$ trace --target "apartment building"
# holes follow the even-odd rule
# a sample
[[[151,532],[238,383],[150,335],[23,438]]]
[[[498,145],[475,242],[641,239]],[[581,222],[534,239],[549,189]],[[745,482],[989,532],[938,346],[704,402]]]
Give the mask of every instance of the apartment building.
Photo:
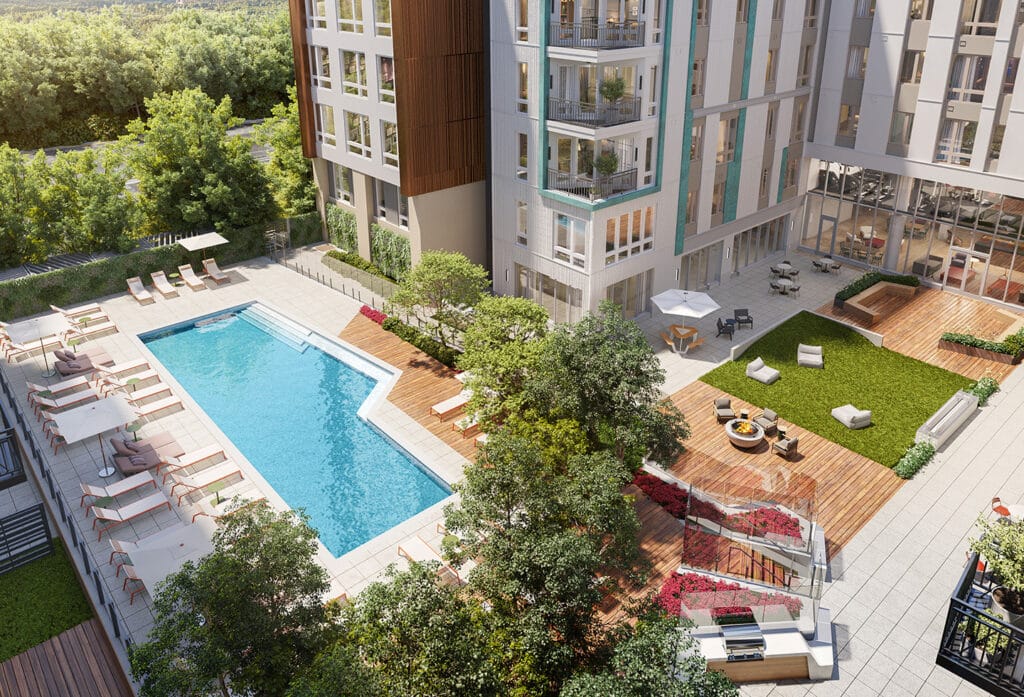
[[[451,0],[430,6],[399,0],[289,0],[289,5],[304,156],[312,158],[321,211],[336,205],[356,216],[359,254],[370,259],[373,231],[383,229],[409,239],[412,264],[424,249],[459,250],[478,263],[490,263],[486,205],[486,6],[471,0]]]

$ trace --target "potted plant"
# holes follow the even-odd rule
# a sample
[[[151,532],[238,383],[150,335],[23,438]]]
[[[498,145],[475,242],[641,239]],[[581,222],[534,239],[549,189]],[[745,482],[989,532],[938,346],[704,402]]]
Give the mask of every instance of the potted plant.
[[[625,80],[619,76],[614,78],[606,79],[602,81],[599,87],[599,93],[604,100],[613,104],[617,103],[625,94]]]
[[[1004,519],[991,522],[981,518],[978,525],[981,531],[980,537],[971,544],[972,551],[979,553],[984,559],[994,578],[1000,585],[993,593],[993,601],[1009,620],[1011,624],[1024,628],[1024,521],[1010,522]]]
[[[601,176],[606,177],[613,175],[618,170],[619,162],[617,154],[612,151],[603,151],[595,160],[595,168]]]
[[[1009,637],[999,631],[999,624],[1006,620],[1000,613],[984,610],[979,618],[975,620],[964,619],[959,624],[957,629],[969,637],[974,647],[974,657],[977,662],[983,665],[997,660],[1001,653],[1009,647],[1010,643]]]

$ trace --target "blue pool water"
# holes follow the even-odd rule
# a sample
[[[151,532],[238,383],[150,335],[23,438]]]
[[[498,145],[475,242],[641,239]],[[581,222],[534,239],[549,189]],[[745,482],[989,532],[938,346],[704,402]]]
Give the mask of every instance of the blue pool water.
[[[325,547],[337,557],[445,498],[450,492],[356,414],[377,382],[314,346],[307,346],[303,352],[236,315],[226,320],[175,327],[139,337],[291,508],[304,508]]]

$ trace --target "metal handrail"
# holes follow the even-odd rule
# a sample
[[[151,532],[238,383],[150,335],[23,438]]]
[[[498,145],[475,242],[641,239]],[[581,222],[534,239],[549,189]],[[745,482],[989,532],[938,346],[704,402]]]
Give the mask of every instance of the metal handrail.
[[[600,23],[596,18],[585,22],[552,22],[548,36],[548,46],[571,48],[600,49],[612,49],[638,47],[644,46],[645,36],[645,21],[610,22]]]
[[[634,168],[606,176],[600,175],[591,176],[564,172],[554,169],[548,169],[547,189],[561,191],[590,200],[605,199],[631,192],[636,190],[638,170]]]
[[[553,120],[587,126],[608,126],[631,122],[639,120],[641,116],[640,97],[625,98],[615,102],[594,103],[556,97],[549,97],[547,117]]]

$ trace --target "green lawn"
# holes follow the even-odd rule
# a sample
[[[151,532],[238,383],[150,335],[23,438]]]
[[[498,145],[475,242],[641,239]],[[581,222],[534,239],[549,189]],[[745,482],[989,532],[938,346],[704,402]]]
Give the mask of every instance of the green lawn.
[[[801,312],[753,344],[737,361],[728,363],[704,375],[702,381],[758,406],[773,408],[783,419],[887,466],[894,466],[907,447],[913,443],[916,430],[958,390],[974,384],[968,378],[872,344],[864,337],[840,324],[807,312]],[[848,403],[873,412],[873,426],[860,430],[850,430],[831,417],[831,409]],[[758,356],[781,373],[781,378],[772,385],[765,385],[745,376],[746,364]],[[825,370],[796,366],[796,350],[799,343],[824,346]]]
[[[92,611],[63,547],[58,539],[54,541],[54,554],[0,576],[0,663],[90,618]]]

